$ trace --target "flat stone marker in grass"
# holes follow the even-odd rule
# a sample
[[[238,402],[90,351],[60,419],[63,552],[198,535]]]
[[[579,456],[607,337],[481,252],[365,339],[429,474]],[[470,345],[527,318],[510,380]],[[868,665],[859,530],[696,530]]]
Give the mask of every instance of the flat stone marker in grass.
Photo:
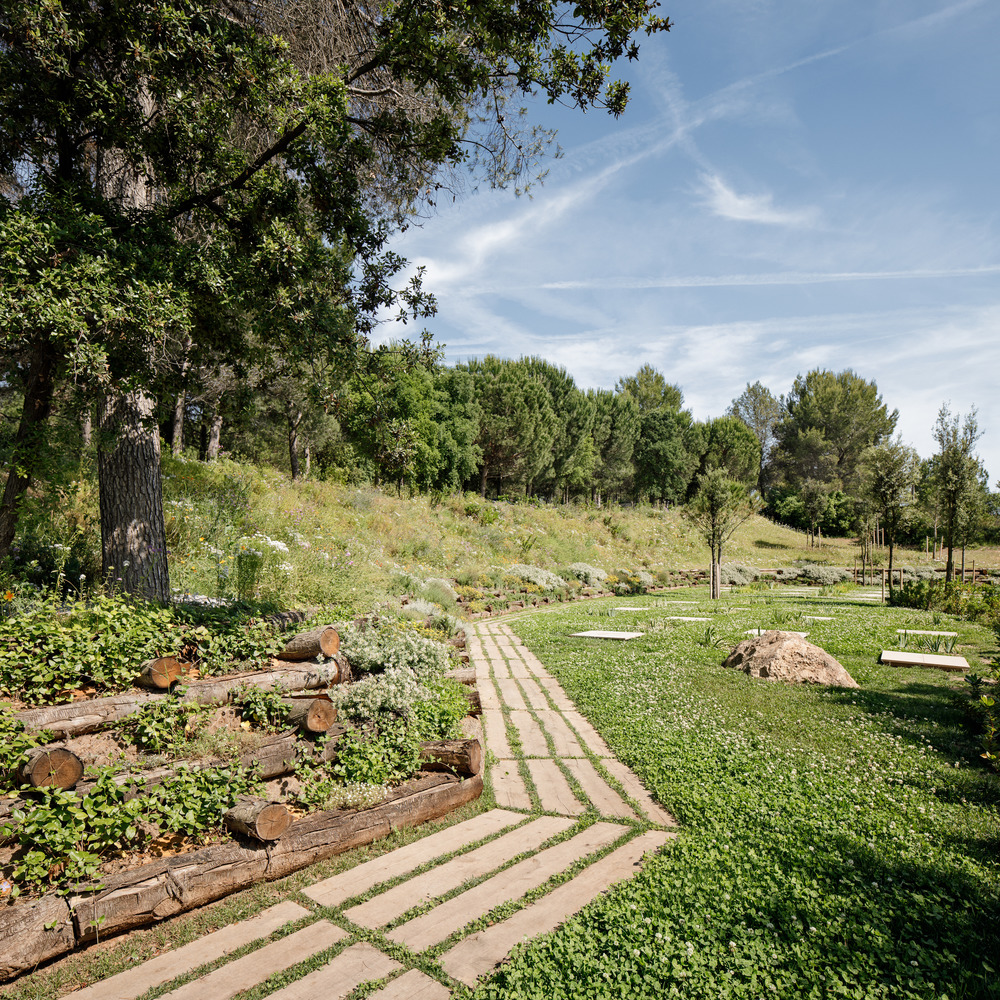
[[[494,809],[409,844],[303,889],[303,894],[323,906],[336,906],[350,898],[366,892],[378,884],[405,874],[436,858],[493,835],[523,820],[523,815],[500,809]]]
[[[214,961],[251,942],[266,937],[286,924],[309,916],[311,912],[289,900],[271,907],[248,919],[217,930],[170,952],[158,956],[136,967],[103,980],[75,993],[80,1000],[133,1000],[151,989]]]
[[[814,621],[829,621],[836,619],[832,616],[803,616],[803,620]]]
[[[550,759],[528,759],[526,763],[540,800],[541,807],[544,811],[559,813],[565,815],[578,815],[585,811],[585,807],[574,795],[565,776],[554,761]]]
[[[532,809],[532,802],[523,779],[519,773],[517,761],[512,759],[500,759],[491,770],[491,778],[494,791],[494,795],[498,805],[510,809],[521,809],[528,810]]]
[[[373,929],[390,923],[418,904],[444,895],[471,879],[479,878],[495,870],[522,853],[536,851],[541,844],[572,826],[574,821],[565,817],[543,816],[465,854],[460,855],[424,873],[385,891],[370,900],[344,911],[344,916],[359,925]]]
[[[628,831],[626,826],[600,821],[575,836],[513,866],[388,933],[388,937],[419,952],[444,940],[470,922],[486,914],[503,903],[518,899],[579,860],[612,843]]]
[[[497,680],[497,685],[499,689],[502,701],[509,709],[526,710],[527,706],[516,682],[513,678],[502,678]]]
[[[402,968],[401,964],[383,953],[367,942],[361,942],[350,946],[325,965],[286,987],[270,995],[269,1000],[315,1000],[321,996],[324,1000],[341,1000],[362,983],[381,979]]]
[[[477,933],[460,942],[441,956],[441,964],[449,974],[470,987],[499,962],[522,940],[553,930],[612,884],[632,876],[645,853],[662,846],[671,835],[662,831],[648,831],[587,868],[573,879],[502,922]]]
[[[369,995],[369,1000],[448,1000],[452,992],[445,986],[418,970],[412,969],[373,994]]]
[[[626,819],[637,819],[636,814],[627,804],[616,791],[612,789],[600,775],[589,759],[566,759],[565,764],[582,788],[586,796],[602,815]]]
[[[713,620],[709,617],[674,616],[665,616],[665,620],[689,622],[707,622]]]
[[[963,671],[969,669],[969,665],[964,657],[960,656],[887,650],[883,650],[880,658],[882,663],[894,666],[918,666],[929,667],[949,671]]]
[[[630,798],[637,802],[640,808],[651,822],[664,826],[673,827],[678,826],[676,819],[658,804],[653,799],[648,791],[641,783],[637,775],[623,763],[614,758],[601,760],[601,765],[618,781]]]
[[[614,608],[615,611],[630,612],[640,612],[653,610],[653,608],[648,606],[619,606]]]
[[[556,756],[573,758],[585,756],[580,744],[564,718],[559,712],[548,710],[537,712],[537,715],[543,728],[552,738]]]
[[[245,990],[249,989],[271,976],[301,962],[331,947],[348,936],[344,930],[323,919],[223,966],[203,977],[192,981],[164,995],[171,1000],[226,1000]]]
[[[907,635],[915,635],[945,637],[949,637],[958,638],[958,632],[942,631],[933,631],[910,629],[898,629],[896,634]]]
[[[759,636],[771,631],[775,631],[798,636],[804,638],[808,636],[809,632],[793,631],[779,628],[765,629],[758,628],[748,630],[743,634],[750,636]]]
[[[637,632],[631,632],[604,630],[589,630],[570,634],[572,637],[581,637],[596,638],[618,640],[628,640],[640,637],[645,633]]]
[[[510,716],[518,732],[523,753],[526,757],[549,757],[550,755],[545,736],[535,717],[527,711],[511,711]]]

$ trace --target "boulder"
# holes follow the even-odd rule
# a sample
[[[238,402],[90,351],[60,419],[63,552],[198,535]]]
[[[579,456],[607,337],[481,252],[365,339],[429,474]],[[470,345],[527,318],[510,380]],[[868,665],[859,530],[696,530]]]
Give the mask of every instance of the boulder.
[[[748,639],[740,643],[724,662],[723,666],[741,669],[750,676],[789,683],[809,683],[850,688],[860,687],[838,661],[825,651],[796,634],[774,630]]]

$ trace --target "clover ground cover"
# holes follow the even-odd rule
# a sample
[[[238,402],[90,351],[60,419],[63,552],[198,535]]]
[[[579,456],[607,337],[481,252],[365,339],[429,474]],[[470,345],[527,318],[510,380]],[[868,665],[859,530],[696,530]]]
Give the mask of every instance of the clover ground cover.
[[[626,764],[630,766],[683,825],[680,838],[633,879],[604,896],[555,933],[526,945],[475,997],[727,998],[732,997],[983,998],[1000,996],[1000,861],[1000,781],[979,763],[976,735],[967,723],[963,680],[933,671],[890,668],[876,662],[897,628],[930,628],[931,614],[850,603],[846,600],[734,593],[719,605],[701,604],[714,618],[710,636],[702,624],[669,623],[651,598],[652,613],[615,613],[616,627],[646,630],[646,637],[618,645],[567,637],[586,625],[597,605],[522,618],[513,626]],[[721,660],[749,627],[765,627],[776,617],[789,629],[805,615],[835,616],[833,621],[809,621],[810,640],[834,654],[861,685],[860,691],[770,684],[721,667]],[[989,633],[966,622],[952,623],[970,663],[996,643]]]

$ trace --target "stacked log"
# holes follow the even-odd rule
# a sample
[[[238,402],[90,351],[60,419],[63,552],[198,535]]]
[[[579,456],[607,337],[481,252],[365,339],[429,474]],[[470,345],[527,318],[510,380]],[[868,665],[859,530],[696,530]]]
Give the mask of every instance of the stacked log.
[[[82,777],[84,768],[83,763],[77,755],[65,747],[38,747],[27,751],[27,760],[17,769],[15,777],[18,784],[39,787],[53,786],[65,789],[73,789]]]
[[[175,683],[191,664],[183,663],[174,657],[158,657],[145,661],[141,666],[135,682],[137,687],[152,690],[167,690]]]
[[[223,844],[158,861],[102,879],[102,889],[79,893],[67,899],[52,892],[32,902],[0,908],[0,978],[8,978],[33,968],[40,962],[69,952],[79,945],[158,922],[179,913],[192,910],[262,881],[280,878],[329,857],[388,835],[391,831],[434,820],[477,798],[483,790],[482,775],[465,780],[444,773],[419,776],[392,791],[379,807],[351,812],[334,810],[317,813],[294,821],[277,843]]]
[[[277,841],[292,823],[292,817],[284,804],[248,796],[242,798],[230,809],[223,814],[224,825],[232,832],[263,842]]]
[[[277,687],[291,691],[316,689],[343,682],[351,675],[344,657],[336,657],[327,663],[296,666],[280,663],[272,670],[244,672],[189,684],[180,696],[181,700],[206,705],[225,704],[233,690],[244,683],[266,689]],[[117,722],[140,711],[146,704],[162,695],[147,690],[130,695],[119,695],[20,711],[16,717],[29,732],[47,730],[61,736],[81,735]]]
[[[335,627],[329,624],[323,624],[298,634],[291,639],[277,656],[278,660],[289,661],[302,661],[316,658],[321,655],[327,658],[334,656],[338,652],[340,645],[340,637]]]

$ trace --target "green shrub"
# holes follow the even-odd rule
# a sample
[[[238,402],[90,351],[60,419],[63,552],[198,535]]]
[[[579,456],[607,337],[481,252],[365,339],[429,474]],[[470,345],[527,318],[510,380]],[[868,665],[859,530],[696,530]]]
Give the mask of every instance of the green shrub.
[[[528,564],[515,563],[506,568],[506,574],[514,579],[534,584],[546,590],[554,590],[566,586],[566,581],[561,577],[545,569]]]
[[[759,571],[753,567],[738,563],[726,563],[721,568],[721,584],[732,586],[746,586],[755,582],[759,576]]]
[[[362,784],[378,786],[391,786],[405,780],[418,768],[420,761],[420,739],[414,728],[403,721],[384,718],[366,731],[348,730],[338,741],[335,759],[330,770],[345,784]]]
[[[603,570],[585,563],[577,562],[568,566],[562,575],[566,578],[573,578],[582,582],[586,587],[598,587],[603,585],[609,575]]]
[[[364,674],[402,668],[410,669],[417,677],[441,675],[450,666],[450,655],[445,646],[433,639],[423,637],[412,631],[396,631],[389,628],[368,626],[364,628],[347,627],[342,636],[341,649],[356,674]]]

